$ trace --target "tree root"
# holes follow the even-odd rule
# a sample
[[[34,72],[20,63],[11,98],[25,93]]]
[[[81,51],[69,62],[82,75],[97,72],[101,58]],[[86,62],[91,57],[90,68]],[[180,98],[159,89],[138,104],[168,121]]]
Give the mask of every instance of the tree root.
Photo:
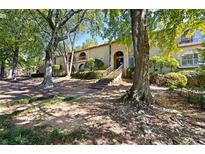
[[[131,104],[130,105],[137,108],[137,111],[142,110],[147,110],[149,105],[153,102],[152,96],[144,97],[144,96],[139,94],[138,92],[134,92],[130,89],[123,97],[122,95],[122,99],[121,97],[123,103],[127,104]]]
[[[43,81],[39,86],[45,89],[52,88],[55,86],[55,85],[52,80],[43,80]]]

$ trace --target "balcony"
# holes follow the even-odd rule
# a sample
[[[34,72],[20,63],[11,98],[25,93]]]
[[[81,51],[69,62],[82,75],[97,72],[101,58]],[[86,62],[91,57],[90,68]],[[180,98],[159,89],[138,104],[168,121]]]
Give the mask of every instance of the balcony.
[[[198,45],[202,43],[204,40],[205,42],[205,37],[201,35],[201,36],[194,37],[188,38],[182,37],[178,39],[178,46],[180,47],[189,46]]]

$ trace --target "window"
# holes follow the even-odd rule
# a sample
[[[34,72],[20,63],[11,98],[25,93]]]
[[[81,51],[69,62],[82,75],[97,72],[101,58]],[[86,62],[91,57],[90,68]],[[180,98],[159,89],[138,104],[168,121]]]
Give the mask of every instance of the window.
[[[80,52],[79,59],[80,60],[85,60],[86,59],[86,55],[83,51],[81,54]]]
[[[182,57],[182,66],[194,66],[198,65],[198,54],[196,53],[194,54],[187,54],[183,56]]]

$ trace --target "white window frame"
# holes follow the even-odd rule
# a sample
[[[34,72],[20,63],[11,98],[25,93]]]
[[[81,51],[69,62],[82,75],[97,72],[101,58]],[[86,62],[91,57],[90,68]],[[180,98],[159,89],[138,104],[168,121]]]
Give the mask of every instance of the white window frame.
[[[181,64],[180,68],[184,68],[195,67],[199,66],[199,60],[198,53],[187,53],[187,54],[182,55],[181,58]],[[186,59],[186,61],[189,61],[189,62],[187,62],[186,66],[185,64],[184,66],[183,61],[185,61],[183,58],[184,57],[189,55],[192,55],[192,59]],[[197,58],[195,58],[195,55],[197,54]],[[189,63],[191,60],[193,62]]]

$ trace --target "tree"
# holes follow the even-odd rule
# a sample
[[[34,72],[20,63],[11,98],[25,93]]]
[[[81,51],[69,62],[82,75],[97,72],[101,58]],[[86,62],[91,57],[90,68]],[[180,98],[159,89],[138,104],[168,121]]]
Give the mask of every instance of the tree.
[[[135,70],[134,68],[133,84],[131,88],[125,96],[123,100],[135,106],[139,109],[144,109],[152,103],[152,96],[150,91],[149,82],[149,43],[147,31],[147,10],[143,9],[145,10],[131,10],[131,19],[132,35],[134,52],[135,62]]]
[[[65,29],[60,33],[64,34],[64,32],[67,36],[67,39],[62,42],[64,43],[59,43],[59,50],[60,55],[63,55],[64,59],[64,63],[66,67],[66,73],[69,78],[72,70],[72,68],[74,57],[74,52],[77,50],[83,49],[79,46],[75,47],[75,43],[77,39],[84,35],[86,33],[91,34],[92,36],[97,34],[100,28],[98,27],[102,27],[102,24],[103,20],[101,19],[102,15],[101,11],[97,10],[86,10],[86,12],[83,18],[83,19],[81,18],[81,14],[78,14],[73,17],[69,21],[69,22],[65,24]],[[71,33],[70,34],[69,29],[75,26],[79,21],[80,20],[82,20],[82,21],[75,30]],[[71,52],[71,57],[68,57],[68,53]]]
[[[156,56],[154,56],[150,58],[151,65],[153,66],[154,71],[156,71],[156,69],[159,65],[160,59],[162,57]]]
[[[19,64],[25,64],[26,62],[24,56],[34,53],[36,53],[36,51],[40,51],[42,48],[42,44],[38,26],[34,23],[29,10],[1,10],[2,14],[3,12],[5,16],[0,22],[1,22],[0,26],[1,30],[0,32],[2,37],[1,38],[1,50],[3,50],[5,56],[3,56],[7,63],[11,64],[11,77],[15,82],[16,78],[17,68]]]
[[[52,52],[55,51],[59,43],[60,42],[68,38],[67,34],[61,36],[62,33],[61,32],[65,30],[65,24],[70,21],[72,17],[82,12],[81,19],[79,22],[74,25],[75,26],[69,29],[69,33],[71,33],[75,31],[81,23],[86,12],[86,9],[85,11],[79,10],[72,10],[74,9],[68,10],[54,10],[50,9],[48,10],[37,10],[38,12],[45,20],[48,25],[51,32],[51,36],[45,49],[45,66],[44,79],[41,85],[46,88],[53,87],[54,85],[52,79]]]
[[[124,98],[124,102],[129,102],[139,107],[137,109],[143,108],[147,108],[152,101],[152,98],[150,93],[149,84],[148,64],[149,62],[149,46],[154,47],[160,48],[161,52],[165,55],[170,56],[175,53],[179,51],[177,44],[177,40],[185,31],[185,30],[189,29],[189,35],[193,33],[195,28],[201,28],[205,33],[204,20],[205,14],[203,10],[196,11],[196,10],[137,10],[133,10],[129,12],[128,10],[110,10],[105,12],[108,26],[106,26],[104,36],[110,36],[108,37],[110,41],[116,40],[125,43],[129,48],[129,44],[133,42],[134,53],[135,61],[135,74],[133,80],[133,85]],[[130,14],[131,12],[131,18],[129,14]]]
[[[98,45],[97,40],[95,39],[87,39],[84,43],[83,41],[82,48],[83,49],[84,49]]]
[[[95,59],[95,68],[99,69],[100,68],[104,66],[104,62],[103,61],[99,59]]]
[[[167,58],[166,57],[166,61],[165,65],[170,68],[171,73],[172,72],[174,68],[175,70],[178,66],[179,68],[179,62],[174,58],[169,58],[171,57]]]

